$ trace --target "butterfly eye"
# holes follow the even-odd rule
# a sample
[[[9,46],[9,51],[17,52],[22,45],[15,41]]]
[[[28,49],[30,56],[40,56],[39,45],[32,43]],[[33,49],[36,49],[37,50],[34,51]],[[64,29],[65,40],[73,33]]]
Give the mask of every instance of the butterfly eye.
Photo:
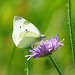
[[[21,26],[20,27],[21,29]]]

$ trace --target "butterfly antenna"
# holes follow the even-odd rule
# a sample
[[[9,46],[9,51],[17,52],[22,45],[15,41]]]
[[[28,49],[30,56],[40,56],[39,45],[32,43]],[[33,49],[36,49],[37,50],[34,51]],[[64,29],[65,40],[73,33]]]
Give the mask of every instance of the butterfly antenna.
[[[53,30],[50,30],[50,25],[46,32],[45,32],[45,35]],[[49,30],[50,30],[50,31]]]

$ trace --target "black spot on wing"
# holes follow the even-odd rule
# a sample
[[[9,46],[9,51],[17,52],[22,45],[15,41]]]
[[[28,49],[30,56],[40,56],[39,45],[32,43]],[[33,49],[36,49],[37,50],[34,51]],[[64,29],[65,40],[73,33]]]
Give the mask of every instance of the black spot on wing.
[[[21,29],[21,26],[20,27]]]
[[[27,31],[28,31],[28,29],[24,30]]]

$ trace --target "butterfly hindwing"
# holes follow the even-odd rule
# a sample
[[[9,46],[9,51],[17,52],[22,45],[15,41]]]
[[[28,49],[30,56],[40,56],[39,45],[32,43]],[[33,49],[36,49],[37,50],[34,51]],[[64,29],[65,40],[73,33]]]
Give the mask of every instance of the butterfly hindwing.
[[[25,31],[19,34],[19,38],[21,38],[20,42],[18,42],[17,46],[21,48],[25,48],[29,46],[39,40],[40,36],[40,35],[34,33],[34,32]],[[17,40],[16,39],[16,41],[17,41]]]

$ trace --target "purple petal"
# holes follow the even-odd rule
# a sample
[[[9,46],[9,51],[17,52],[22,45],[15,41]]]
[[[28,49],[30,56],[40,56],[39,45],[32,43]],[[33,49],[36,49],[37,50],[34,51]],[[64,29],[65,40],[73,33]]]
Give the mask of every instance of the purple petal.
[[[36,58],[40,56],[40,54],[36,54],[38,55],[33,56],[33,58]]]

